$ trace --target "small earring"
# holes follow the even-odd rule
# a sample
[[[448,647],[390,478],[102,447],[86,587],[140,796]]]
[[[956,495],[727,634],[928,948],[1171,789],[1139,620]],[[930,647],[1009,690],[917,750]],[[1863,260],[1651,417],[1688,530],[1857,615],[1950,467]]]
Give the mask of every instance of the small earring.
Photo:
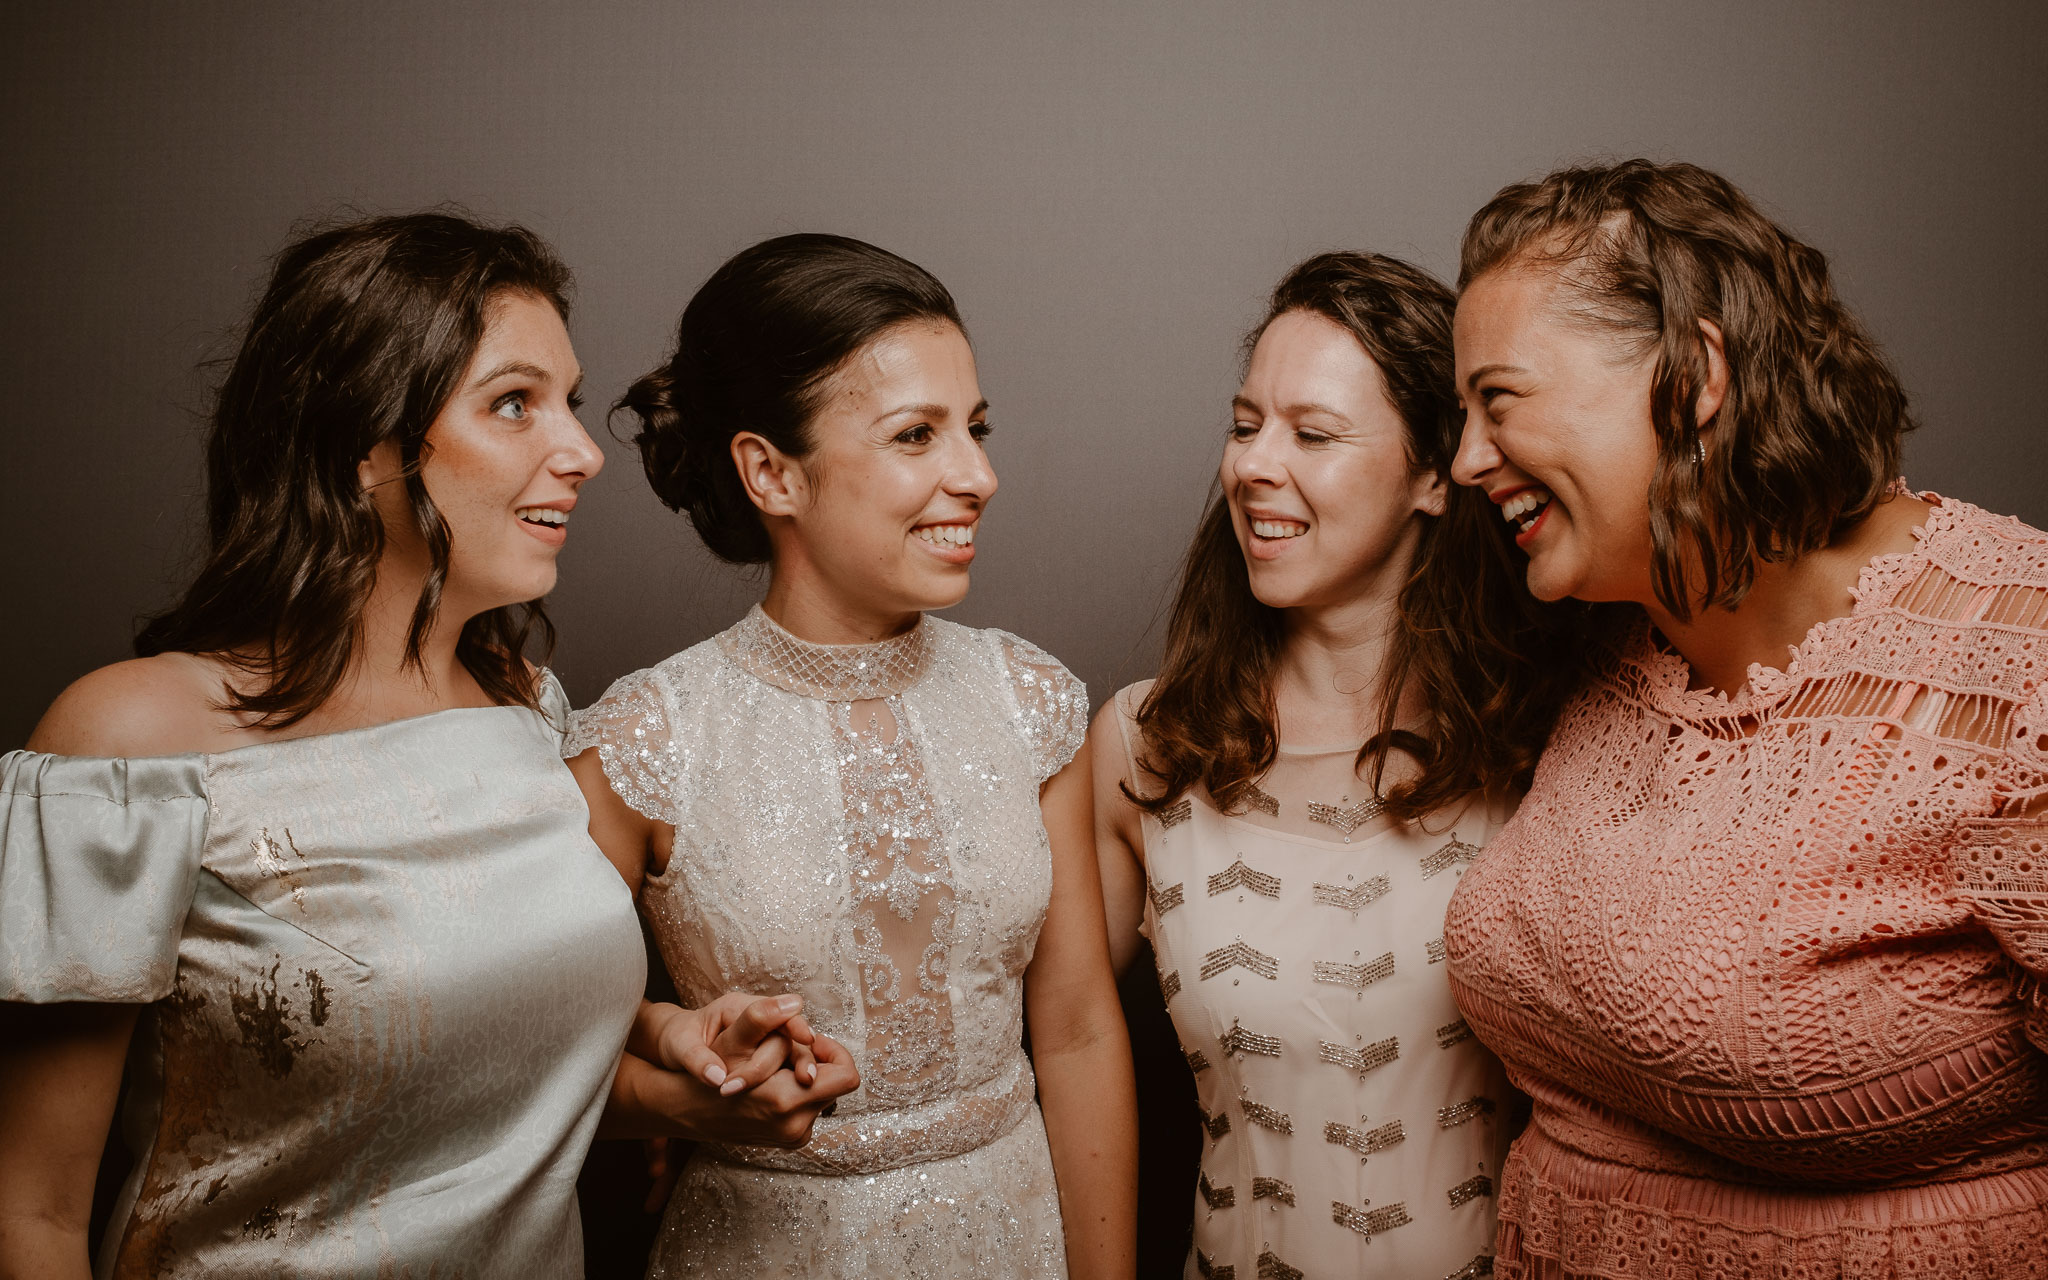
[[[1695,445],[1697,461],[1700,468],[1704,471],[1707,461],[1703,438],[1695,433]]]

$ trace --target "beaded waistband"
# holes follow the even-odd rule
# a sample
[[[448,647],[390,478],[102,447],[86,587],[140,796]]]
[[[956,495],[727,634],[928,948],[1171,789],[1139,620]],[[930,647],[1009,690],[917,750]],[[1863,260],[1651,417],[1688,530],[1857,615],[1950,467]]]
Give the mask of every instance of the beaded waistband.
[[[815,1125],[810,1143],[800,1149],[706,1144],[701,1150],[721,1162],[759,1168],[827,1175],[866,1174],[966,1154],[1005,1136],[1030,1114],[1036,1102],[1035,1077],[1028,1060],[1019,1054],[1011,1065],[984,1083],[916,1107],[821,1118]]]

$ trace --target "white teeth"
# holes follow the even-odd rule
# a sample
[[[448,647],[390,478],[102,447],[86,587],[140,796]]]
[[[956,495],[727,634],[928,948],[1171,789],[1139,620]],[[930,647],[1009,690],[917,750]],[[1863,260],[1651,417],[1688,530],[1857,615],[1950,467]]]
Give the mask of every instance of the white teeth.
[[[956,525],[938,525],[922,526],[912,530],[915,535],[936,545],[945,546],[972,546],[974,538],[975,526],[970,524]]]
[[[557,509],[542,507],[524,507],[516,510],[515,514],[520,520],[554,526],[565,526],[569,518],[569,513]]]
[[[1521,524],[1524,532],[1533,523],[1533,519],[1524,524],[1524,516],[1532,516],[1553,500],[1552,494],[1540,489],[1528,489],[1511,497],[1499,507],[1504,520],[1512,524]]]
[[[1307,525],[1295,522],[1259,520],[1254,518],[1250,523],[1253,532],[1259,537],[1271,539],[1283,539],[1301,536],[1307,532]]]

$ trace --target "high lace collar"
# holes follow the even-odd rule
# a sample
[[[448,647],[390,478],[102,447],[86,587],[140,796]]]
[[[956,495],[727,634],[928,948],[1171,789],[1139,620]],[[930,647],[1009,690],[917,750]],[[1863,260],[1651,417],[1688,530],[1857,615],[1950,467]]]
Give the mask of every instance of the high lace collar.
[[[905,634],[874,643],[825,645],[805,641],[779,626],[757,603],[739,622],[718,637],[722,648],[734,662],[764,682],[799,695],[837,703],[889,697],[907,690],[924,674],[931,651],[931,629],[924,616]]]

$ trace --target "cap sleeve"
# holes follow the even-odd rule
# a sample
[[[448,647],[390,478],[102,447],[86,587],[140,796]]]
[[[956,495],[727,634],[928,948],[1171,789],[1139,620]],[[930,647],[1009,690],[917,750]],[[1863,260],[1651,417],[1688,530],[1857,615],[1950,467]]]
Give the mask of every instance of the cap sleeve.
[[[17,751],[0,756],[0,1000],[44,1003],[67,1001],[146,1003],[169,995],[175,978],[180,935],[193,900],[207,828],[203,758],[193,755],[133,759],[81,758]]]
[[[567,758],[596,747],[606,777],[617,797],[642,815],[658,821],[674,823],[677,790],[682,776],[680,754],[672,739],[668,707],[658,669],[649,668],[618,679],[595,704],[573,714],[562,751]]]
[[[1056,659],[1032,643],[1005,632],[998,632],[1006,667],[1017,704],[1022,731],[1032,755],[1036,777],[1041,784],[1060,771],[1075,756],[1087,737],[1089,706],[1085,685]]]
[[[2001,802],[1998,816],[1963,819],[1951,853],[1951,867],[1957,892],[2025,976],[2020,988],[2030,995],[2026,1034],[2039,1047],[2048,1051],[2048,737],[2048,716],[2037,699],[2015,710],[2006,758],[1994,781]]]

